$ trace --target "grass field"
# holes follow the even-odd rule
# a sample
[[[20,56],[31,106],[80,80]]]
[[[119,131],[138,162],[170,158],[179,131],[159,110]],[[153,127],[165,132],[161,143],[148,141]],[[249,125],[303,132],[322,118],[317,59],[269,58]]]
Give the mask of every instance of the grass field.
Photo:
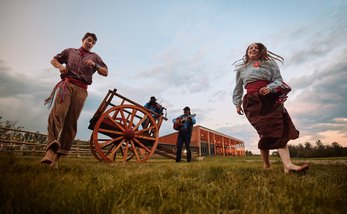
[[[274,170],[263,172],[258,157],[207,158],[202,161],[176,164],[172,160],[164,159],[151,160],[143,164],[133,163],[108,165],[98,162],[92,158],[62,158],[59,170],[51,170],[46,166],[38,163],[41,157],[21,156],[0,154],[0,213],[306,213],[347,213],[347,159],[330,159],[308,160],[311,168],[306,175],[289,174],[285,175],[282,170],[281,162],[276,158],[272,158]]]

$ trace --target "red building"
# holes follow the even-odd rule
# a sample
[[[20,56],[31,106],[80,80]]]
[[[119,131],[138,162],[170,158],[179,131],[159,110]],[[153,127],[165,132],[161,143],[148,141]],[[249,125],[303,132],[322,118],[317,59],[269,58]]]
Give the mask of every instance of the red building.
[[[207,128],[199,125],[193,127],[192,135],[191,140],[191,144],[192,153],[199,156],[213,155],[224,156],[245,156],[245,151],[244,142],[241,140],[224,134]],[[175,149],[177,140],[178,132],[166,135],[159,138],[159,144],[166,147],[171,149]]]

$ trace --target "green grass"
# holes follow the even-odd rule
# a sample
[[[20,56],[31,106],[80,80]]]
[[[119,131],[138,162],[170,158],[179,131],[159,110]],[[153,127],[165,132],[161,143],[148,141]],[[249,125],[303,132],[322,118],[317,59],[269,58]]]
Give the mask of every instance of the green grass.
[[[0,154],[0,213],[306,213],[347,213],[347,165],[339,163],[331,164],[310,163],[310,169],[307,175],[301,175],[293,174],[285,175],[282,170],[282,165],[278,158],[272,157],[274,170],[265,172],[261,170],[262,165],[258,157],[207,158],[199,162],[175,164],[172,160],[164,159],[151,160],[143,164],[132,163],[107,165],[96,161],[92,158],[62,158],[59,170],[51,170],[46,166],[38,163],[41,157],[17,156]]]

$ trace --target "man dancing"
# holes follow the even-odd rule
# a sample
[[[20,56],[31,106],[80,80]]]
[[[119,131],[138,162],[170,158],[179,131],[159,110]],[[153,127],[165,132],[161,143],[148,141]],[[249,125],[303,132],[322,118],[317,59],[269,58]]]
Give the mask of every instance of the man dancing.
[[[97,39],[96,34],[87,32],[82,39],[82,45],[79,49],[69,48],[64,50],[59,54],[58,54],[51,60],[51,64],[60,71],[60,76],[62,80],[56,85],[51,94],[50,97],[45,100],[45,104],[49,104],[50,107],[54,100],[54,103],[48,119],[48,143],[45,156],[40,162],[50,164],[51,167],[58,168],[58,162],[61,155],[66,155],[68,154],[77,132],[77,122],[87,96],[87,87],[92,84],[92,77],[96,70],[99,75],[106,76],[108,75],[108,70],[107,66],[103,61],[100,56],[95,53],[90,51],[96,43]]]

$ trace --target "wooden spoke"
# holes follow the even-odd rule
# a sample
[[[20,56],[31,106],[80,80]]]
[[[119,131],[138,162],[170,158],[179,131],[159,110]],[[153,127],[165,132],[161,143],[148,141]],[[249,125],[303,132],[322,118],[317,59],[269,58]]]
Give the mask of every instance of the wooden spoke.
[[[151,150],[140,142],[140,141],[135,138],[134,137],[134,141],[138,144],[144,149],[148,152],[151,152]]]
[[[147,115],[143,115],[145,116],[137,123],[133,129],[133,130],[137,130],[140,125],[147,119]]]
[[[126,112],[128,113],[126,119],[128,122],[129,120],[129,118],[133,115],[129,113],[131,112]],[[129,127],[130,127],[130,126],[129,125]]]
[[[119,110],[116,110],[112,116],[113,119],[114,117],[114,120],[117,116],[119,112]]]
[[[117,152],[123,143],[124,142],[124,138],[116,147],[114,146],[109,150],[108,151],[106,154],[107,156],[108,157],[112,160],[114,160],[115,153]],[[108,154],[111,150],[112,152],[109,154]]]
[[[114,144],[107,152],[106,154],[107,158],[111,160],[112,162],[115,158],[115,154],[117,151],[115,148],[114,150],[115,146]]]
[[[129,128],[132,128],[134,119],[137,112],[137,111],[135,108],[132,112],[129,124]]]
[[[120,129],[122,129],[120,130],[124,132],[125,131],[124,127],[123,127],[118,123],[111,117],[108,115],[107,114],[107,118],[108,118]]]
[[[127,128],[127,121],[124,115],[124,113],[123,109],[124,111],[123,107],[120,111],[120,114],[125,128],[126,126]]]
[[[124,137],[125,136],[122,136],[115,138],[106,142],[100,143],[99,142],[100,149],[102,149],[111,144],[118,141],[123,139]]]
[[[129,147],[128,142],[127,143],[126,141],[125,148],[123,151],[123,162],[126,162],[127,158],[128,148]]]
[[[108,154],[117,146],[114,145],[109,149],[108,150],[106,153],[106,155],[110,155]]]
[[[136,136],[138,134],[144,133],[142,132],[150,131],[150,130],[155,128],[154,124],[153,126],[151,126],[147,128],[140,130],[139,130],[135,132]]]
[[[135,146],[133,140],[130,141],[130,142],[132,146],[134,154],[135,154],[137,161],[140,161],[140,159]]]
[[[107,129],[104,129],[100,128],[100,130],[99,128],[100,132],[108,133],[120,135],[123,135],[123,132],[116,131]]]
[[[141,135],[137,135],[134,137],[147,140],[155,141],[157,139],[155,138]]]

